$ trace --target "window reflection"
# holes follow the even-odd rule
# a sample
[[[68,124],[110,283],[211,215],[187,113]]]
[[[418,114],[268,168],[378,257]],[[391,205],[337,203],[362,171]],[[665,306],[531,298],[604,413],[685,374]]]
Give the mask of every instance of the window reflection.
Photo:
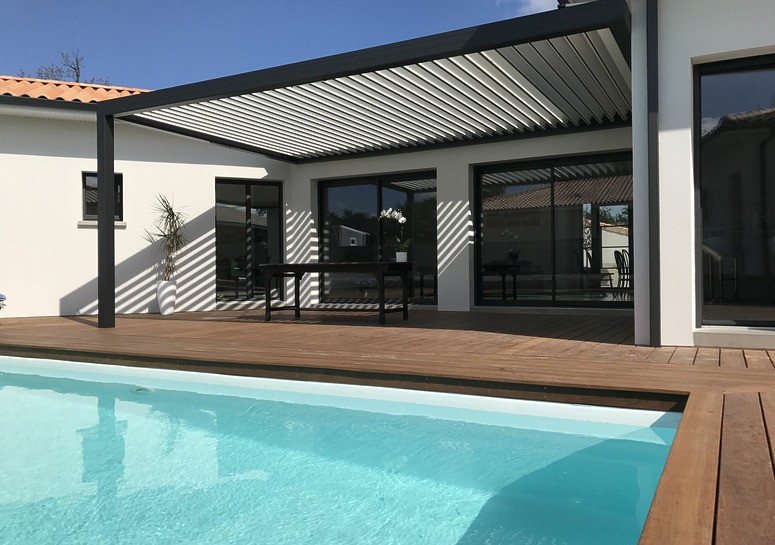
[[[380,210],[400,209],[407,220],[403,227],[403,238],[411,241],[408,251],[410,261],[414,262],[413,303],[433,302],[437,299],[436,202],[436,180],[433,172],[409,175],[377,177],[362,180],[321,182],[321,219],[323,235],[321,241],[321,260],[329,262],[395,261],[397,248],[396,239],[400,226],[394,221],[379,220]],[[372,274],[335,273],[322,275],[321,301],[328,303],[370,303],[377,301],[376,280]],[[390,298],[401,298],[401,283],[388,281],[385,295]]]
[[[479,175],[480,198],[479,253],[479,300],[486,304],[549,304],[556,302],[586,305],[605,304],[632,304],[632,280],[630,276],[632,188],[631,162],[619,161],[536,168],[503,167],[482,169]]]
[[[775,70],[772,66],[743,69],[727,69],[712,65],[700,69],[700,137],[699,144],[700,164],[699,179],[701,202],[702,239],[701,243],[703,300],[702,322],[706,324],[775,324],[775,140]]]
[[[219,301],[264,298],[264,280],[259,265],[267,263],[278,263],[282,261],[282,217],[281,184],[276,182],[256,182],[217,180],[216,185],[216,257],[217,297]]]

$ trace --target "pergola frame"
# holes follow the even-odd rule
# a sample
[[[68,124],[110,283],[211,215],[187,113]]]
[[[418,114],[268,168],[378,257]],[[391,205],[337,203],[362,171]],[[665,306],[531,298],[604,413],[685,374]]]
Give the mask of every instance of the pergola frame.
[[[99,327],[115,327],[115,243],[113,226],[114,156],[114,120],[119,119],[260,154],[292,163],[299,163],[351,158],[371,154],[423,150],[452,145],[475,144],[558,131],[622,126],[630,123],[628,116],[585,121],[575,127],[547,126],[528,131],[504,131],[461,138],[455,141],[430,138],[428,142],[397,148],[386,144],[384,148],[351,150],[334,157],[315,156],[301,157],[226,137],[216,131],[196,130],[142,116],[166,109],[197,106],[219,100],[272,91],[403,67],[547,41],[597,31],[608,31],[628,66],[630,62],[630,13],[626,0],[600,0],[590,3],[533,15],[318,59],[180,86],[102,102],[93,106],[97,116],[98,183],[98,269]]]

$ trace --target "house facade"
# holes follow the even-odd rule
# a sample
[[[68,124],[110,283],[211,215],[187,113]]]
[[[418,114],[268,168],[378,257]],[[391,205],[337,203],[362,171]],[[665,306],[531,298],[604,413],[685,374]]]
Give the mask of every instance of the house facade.
[[[394,260],[398,225],[378,220],[380,210],[399,207],[408,218],[403,238],[411,238],[410,258],[415,264],[414,301],[444,310],[469,311],[481,308],[556,309],[634,313],[636,344],[775,347],[775,236],[768,233],[775,213],[775,116],[771,112],[775,90],[775,6],[763,0],[730,3],[719,0],[597,0],[527,17],[313,61],[154,92],[124,91],[125,97],[91,97],[95,102],[38,98],[0,82],[0,201],[7,205],[0,219],[0,240],[4,255],[0,286],[9,299],[4,317],[155,312],[154,290],[161,254],[145,235],[152,225],[154,196],[164,193],[188,216],[189,245],[181,253],[177,311],[259,308],[265,297],[259,264],[273,262]],[[369,302],[370,280],[354,274],[308,278],[301,287],[304,305]],[[96,221],[100,191],[114,222]],[[291,297],[292,285],[277,285],[274,297]],[[27,204],[38,202],[39,219]]]

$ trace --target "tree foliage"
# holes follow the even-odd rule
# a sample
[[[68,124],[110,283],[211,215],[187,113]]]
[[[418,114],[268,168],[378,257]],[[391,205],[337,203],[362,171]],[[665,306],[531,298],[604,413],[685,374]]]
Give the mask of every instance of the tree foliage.
[[[80,53],[78,49],[74,51],[70,52],[60,52],[60,61],[57,63],[51,63],[37,68],[34,73],[28,73],[21,69],[17,75],[20,77],[31,77],[43,79],[93,84],[110,85],[108,78],[99,78],[93,77],[89,79],[82,80],[84,66],[85,68],[84,58]]]

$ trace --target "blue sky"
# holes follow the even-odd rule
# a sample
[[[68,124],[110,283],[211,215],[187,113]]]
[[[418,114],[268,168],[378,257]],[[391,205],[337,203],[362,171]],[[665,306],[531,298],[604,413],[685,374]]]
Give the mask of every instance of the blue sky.
[[[59,61],[59,51],[79,51],[84,59],[83,79],[106,78],[114,85],[156,89],[274,66],[442,32],[556,8],[557,0],[139,0],[0,0],[2,27],[0,34],[0,75],[17,75],[20,70],[34,74],[37,67]]]

